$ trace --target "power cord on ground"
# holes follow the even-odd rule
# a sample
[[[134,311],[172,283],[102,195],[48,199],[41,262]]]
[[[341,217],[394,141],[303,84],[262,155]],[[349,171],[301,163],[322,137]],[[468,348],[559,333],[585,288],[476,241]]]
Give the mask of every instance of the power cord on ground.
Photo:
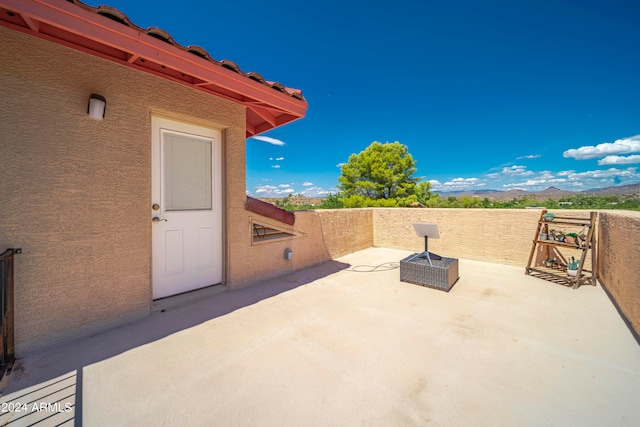
[[[346,271],[361,272],[370,272],[387,271],[399,268],[399,263],[395,262],[386,262],[376,266],[362,265],[354,266],[350,268],[346,269]]]
[[[386,271],[395,269],[399,268],[399,263],[395,262],[388,262],[380,264],[376,266],[362,265],[354,266],[350,268],[345,269],[341,266],[336,263],[332,257],[329,251],[325,240],[323,227],[321,215],[317,211],[313,211],[318,219],[320,226],[320,230],[325,251],[329,259],[334,265],[342,270],[356,272],[373,272]]]

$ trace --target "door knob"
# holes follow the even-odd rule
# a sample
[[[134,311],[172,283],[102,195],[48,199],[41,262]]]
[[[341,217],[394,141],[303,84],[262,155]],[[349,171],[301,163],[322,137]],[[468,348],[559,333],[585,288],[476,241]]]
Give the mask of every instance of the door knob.
[[[153,217],[152,220],[153,223],[158,223],[162,221],[169,221],[166,219],[162,219],[158,217]]]

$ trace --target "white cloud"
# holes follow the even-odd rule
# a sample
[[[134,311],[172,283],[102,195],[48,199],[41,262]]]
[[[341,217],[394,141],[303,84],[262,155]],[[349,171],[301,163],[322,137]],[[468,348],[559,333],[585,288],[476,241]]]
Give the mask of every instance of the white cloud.
[[[630,167],[625,169],[613,168],[580,172],[569,170],[557,172],[552,172],[547,170],[536,173],[534,177],[515,182],[506,182],[501,185],[506,189],[525,189],[529,191],[539,191],[552,186],[556,186],[560,188],[576,190],[594,188],[600,188],[609,186],[631,184],[640,181],[640,174],[635,167]]]
[[[314,186],[306,188],[300,193],[308,197],[321,197],[329,193],[329,191],[325,190],[320,187]]]
[[[254,187],[255,189],[254,193],[260,197],[281,197],[290,193],[294,193],[296,191],[288,184],[281,184],[277,186],[271,185],[258,185]]]
[[[505,188],[516,189],[525,189],[522,187],[526,187],[527,185],[526,181],[525,183],[517,183],[503,184],[504,189]]]
[[[269,143],[270,144],[278,146],[284,146],[286,142],[281,141],[281,140],[265,136],[253,136],[252,139]]]
[[[584,160],[608,156],[640,152],[640,135],[636,135],[634,136],[617,140],[612,143],[607,142],[593,146],[583,146],[576,149],[571,149],[567,150],[562,154],[566,158],[574,158],[577,160]]]
[[[502,168],[500,173],[485,174],[477,178],[465,178],[459,177],[443,182],[436,180],[429,180],[434,190],[443,192],[454,191],[480,190],[484,188],[499,189],[525,189],[529,191],[540,191],[552,186],[574,190],[605,187],[610,186],[631,184],[640,182],[640,167],[614,168],[577,172],[573,170],[563,170],[558,172],[547,169],[539,171],[531,171],[521,164]],[[638,156],[626,156],[635,158],[640,164],[640,155]]]
[[[278,157],[274,160],[279,161],[285,160],[284,159],[284,157]]]
[[[273,168],[279,169],[280,167],[281,169],[281,165],[277,164],[275,165],[270,166]]]
[[[449,184],[454,185],[462,183],[474,183],[478,181],[478,178],[455,178],[449,182],[447,182],[443,185],[445,185]]]
[[[521,156],[516,158],[517,160],[526,159],[534,159],[539,158],[543,155],[537,154],[532,154],[534,155],[529,155]]]
[[[601,179],[624,178],[640,178],[639,174],[636,172],[636,168],[630,168],[624,169],[611,168],[606,170],[599,170],[589,171],[577,173],[573,173],[568,176],[568,179],[572,181],[588,179]]]
[[[549,171],[543,171],[539,172],[539,178],[541,179],[550,180],[555,179],[555,176]]]
[[[256,190],[255,193],[258,194],[263,193],[267,193],[277,191],[277,187],[269,185],[265,185],[261,186],[256,186]]]
[[[504,184],[503,187],[508,188],[536,187],[541,186],[547,187],[551,186],[555,184],[562,183],[566,182],[567,180],[563,178],[553,178],[549,179],[545,178],[539,178],[537,179],[530,179],[526,181],[517,183]]]
[[[339,163],[335,166],[339,168],[340,168],[347,163]]]
[[[574,186],[587,189],[592,188],[599,188],[616,185],[623,185],[636,183],[640,181],[640,173],[638,173],[636,166],[623,169],[614,168],[581,172],[573,172],[567,176],[568,183]]]
[[[304,189],[301,193],[303,195],[307,197],[323,197],[332,192],[336,193],[336,189],[328,190],[326,190],[320,187],[315,186],[311,186]]]
[[[309,181],[303,183],[304,187],[301,192],[298,187],[298,190],[295,184],[291,183],[283,183],[275,185],[263,184],[254,186],[252,191],[247,192],[248,195],[255,195],[255,197],[268,198],[280,198],[285,197],[289,194],[300,194],[305,196],[314,198],[317,197],[324,197],[330,193],[336,193],[339,191],[335,188],[325,189],[315,185]]]
[[[605,165],[618,165],[629,164],[640,163],[640,155],[621,156],[615,155],[605,156],[603,159],[598,160],[598,165],[602,166]]]
[[[531,171],[526,171],[526,166],[520,165],[514,165],[509,167],[504,167],[502,170],[502,174],[510,176],[529,176],[535,174]]]
[[[485,186],[485,183],[480,180],[481,179],[475,177],[467,178],[458,177],[446,182],[442,183],[437,180],[429,180],[434,190],[443,191],[455,191],[468,190],[476,188]]]

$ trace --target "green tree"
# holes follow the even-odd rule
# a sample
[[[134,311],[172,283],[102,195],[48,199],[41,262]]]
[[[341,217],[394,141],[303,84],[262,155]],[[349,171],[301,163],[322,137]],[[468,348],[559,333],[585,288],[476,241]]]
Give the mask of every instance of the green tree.
[[[437,208],[444,207],[445,203],[445,202],[441,197],[440,193],[435,193],[437,194],[431,196],[426,202],[427,203],[422,203],[426,206],[430,208]]]
[[[321,209],[339,209],[344,207],[344,202],[340,199],[339,195],[333,193],[329,193],[328,195],[323,201],[320,206]]]
[[[288,194],[285,198],[281,199],[275,199],[275,205],[285,210],[290,211],[294,211],[309,210],[314,208],[314,206],[310,204],[306,203],[300,203],[301,196],[299,195],[294,198],[292,194]]]
[[[353,196],[359,196],[372,199],[388,199],[405,197],[415,193],[416,184],[420,179],[412,177],[416,170],[414,161],[406,146],[396,142],[383,144],[377,141],[358,154],[352,154],[347,163],[342,166],[338,186],[342,191],[342,196],[346,198]]]
[[[417,201],[426,206],[431,198],[434,197],[433,193],[430,191],[432,187],[431,183],[428,181],[423,181],[418,184],[415,189],[415,194],[417,198]]]
[[[459,199],[453,196],[449,196],[446,200],[444,206],[444,207],[451,208],[457,208],[461,207],[461,203],[460,205]]]

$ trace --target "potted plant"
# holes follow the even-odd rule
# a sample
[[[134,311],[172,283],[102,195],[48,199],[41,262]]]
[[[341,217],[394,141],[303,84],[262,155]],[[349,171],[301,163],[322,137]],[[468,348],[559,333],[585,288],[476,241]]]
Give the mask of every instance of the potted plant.
[[[545,213],[543,216],[543,220],[546,221],[553,221],[555,218],[555,214],[551,213]]]
[[[556,231],[555,229],[551,229],[549,232],[548,237],[549,240],[554,241],[556,240]]]
[[[539,236],[539,240],[542,241],[546,241],[548,238],[548,233],[547,233],[544,231],[540,231]]]
[[[556,263],[556,258],[554,257],[550,257],[546,259],[545,262],[547,268],[553,268],[555,263]]]
[[[563,230],[558,230],[556,233],[556,241],[561,242],[565,242],[565,234]]]
[[[579,234],[572,232],[568,233],[565,233],[565,242],[569,244],[576,244],[578,235]]]
[[[579,263],[572,255],[567,263],[567,274],[570,276],[576,276]]]

